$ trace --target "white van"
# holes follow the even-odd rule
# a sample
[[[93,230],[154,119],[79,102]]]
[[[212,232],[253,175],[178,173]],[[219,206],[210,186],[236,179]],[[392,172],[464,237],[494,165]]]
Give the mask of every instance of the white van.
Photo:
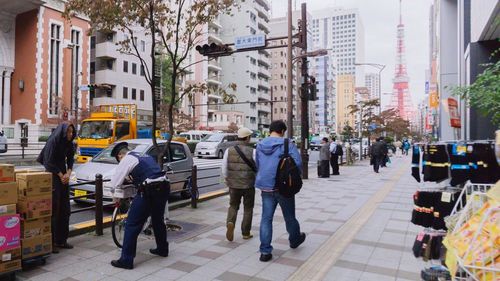
[[[189,142],[198,142],[200,141],[208,135],[210,135],[214,133],[210,131],[192,130],[190,131],[184,132],[179,134],[180,137],[187,138],[185,139]]]

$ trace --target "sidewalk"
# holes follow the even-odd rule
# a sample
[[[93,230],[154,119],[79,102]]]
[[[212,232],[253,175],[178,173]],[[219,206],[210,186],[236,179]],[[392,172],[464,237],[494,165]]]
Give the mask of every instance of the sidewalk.
[[[260,191],[256,195],[256,205],[254,210],[253,233],[255,237],[247,241],[242,239],[238,226],[235,232],[235,242],[225,241],[225,221],[228,203],[227,196],[200,203],[198,209],[184,208],[170,212],[171,220],[182,222],[191,231],[169,234],[170,254],[166,259],[149,255],[149,248],[154,247],[154,241],[141,235],[134,271],[113,268],[108,262],[119,257],[119,251],[112,242],[110,231],[106,230],[104,236],[82,235],[69,240],[76,248],[50,257],[45,266],[18,273],[18,280],[201,280],[334,280],[391,281],[420,280],[419,272],[425,266],[411,255],[411,247],[418,228],[411,225],[412,194],[417,187],[410,175],[409,158],[394,158],[391,166],[381,170],[380,174],[373,173],[367,161],[348,167],[341,167],[341,175],[327,179],[314,178],[306,181],[303,189],[296,199],[297,214],[302,230],[307,233],[306,242],[297,249],[289,248],[284,222],[280,209],[276,212],[273,233],[273,261],[265,263],[259,262],[259,242],[258,233],[261,210]],[[241,209],[237,224],[241,222]],[[315,170],[311,169],[310,175],[315,175]]]

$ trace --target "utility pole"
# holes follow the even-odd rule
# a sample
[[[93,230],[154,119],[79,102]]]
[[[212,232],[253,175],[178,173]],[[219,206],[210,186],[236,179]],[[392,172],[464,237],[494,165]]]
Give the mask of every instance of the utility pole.
[[[309,96],[308,58],[307,55],[304,55],[301,60],[301,80],[303,81],[301,87],[301,145],[300,152],[301,150],[302,170],[302,175],[303,179],[308,179],[308,167],[309,157],[308,153],[309,143]],[[306,3],[302,3],[301,8],[300,37],[301,36],[300,42],[300,46],[305,54],[307,51],[307,20]]]
[[[293,102],[292,67],[292,37],[293,37],[292,32],[292,0],[288,0],[288,25],[287,58],[287,124],[288,138],[292,139],[293,135]]]

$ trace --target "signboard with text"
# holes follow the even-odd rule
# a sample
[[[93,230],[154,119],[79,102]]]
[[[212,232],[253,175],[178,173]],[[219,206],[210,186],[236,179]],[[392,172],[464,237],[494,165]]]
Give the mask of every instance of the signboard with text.
[[[456,99],[452,98],[448,98],[448,106],[450,118],[450,123],[451,127],[457,128],[461,128],[461,121],[458,109],[458,103]]]
[[[234,42],[234,46],[236,50],[243,49],[253,48],[260,47],[265,47],[266,45],[266,36],[264,35],[250,35],[248,36],[244,36],[236,37]]]

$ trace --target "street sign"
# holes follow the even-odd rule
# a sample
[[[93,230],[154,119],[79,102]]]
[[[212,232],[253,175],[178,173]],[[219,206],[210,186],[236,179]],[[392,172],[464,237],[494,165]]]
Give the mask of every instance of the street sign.
[[[239,50],[240,49],[244,49],[260,47],[265,47],[266,45],[266,36],[264,35],[251,35],[249,36],[240,36],[235,38],[234,45],[235,49]]]
[[[89,91],[89,86],[87,85],[80,85],[79,89],[81,90],[79,91]]]
[[[371,124],[370,124],[368,129],[369,129],[370,132],[375,130],[377,128],[377,124],[373,123]]]

